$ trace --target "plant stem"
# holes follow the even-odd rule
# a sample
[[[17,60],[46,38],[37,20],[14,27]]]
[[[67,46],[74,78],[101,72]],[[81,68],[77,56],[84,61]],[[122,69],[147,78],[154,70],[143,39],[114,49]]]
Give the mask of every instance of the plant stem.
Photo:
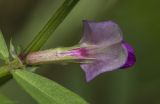
[[[23,54],[25,54],[25,55],[29,53],[30,52],[36,51],[40,49],[46,42],[52,34],[56,29],[62,22],[65,18],[70,12],[74,6],[78,3],[79,0],[65,0],[63,4],[60,7],[50,19],[47,23],[42,29],[36,36],[32,41],[27,47],[24,51]]]
[[[7,66],[3,66],[1,67],[0,68],[0,78],[1,78],[9,74],[9,67]]]

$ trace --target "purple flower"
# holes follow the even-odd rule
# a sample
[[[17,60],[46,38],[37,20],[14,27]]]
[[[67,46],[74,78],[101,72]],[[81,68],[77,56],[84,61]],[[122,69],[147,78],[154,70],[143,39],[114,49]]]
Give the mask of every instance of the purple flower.
[[[91,63],[83,63],[81,64],[81,68],[83,69],[86,74],[86,80],[89,81],[91,80],[100,74],[106,72],[116,70],[121,68],[125,68],[133,66],[136,60],[135,57],[133,48],[127,43],[123,41],[122,33],[118,25],[115,23],[111,21],[101,22],[97,22],[85,21],[83,22],[84,26],[84,35],[81,40],[80,43],[82,48],[80,48],[77,50],[75,50],[82,54],[80,54],[79,57],[91,59],[93,59]]]
[[[89,81],[96,77],[97,76],[102,73],[119,69],[126,68],[130,67],[134,65],[136,60],[133,48],[127,43],[123,40],[122,33],[118,25],[115,23],[111,21],[103,22],[96,22],[84,21],[84,35],[81,40],[80,42],[80,46],[78,45],[71,47],[63,47],[52,49],[42,51],[34,52],[31,53],[26,56],[25,63],[29,65],[35,65],[51,63],[67,63],[72,62],[81,63],[82,68],[86,74],[86,80]]]

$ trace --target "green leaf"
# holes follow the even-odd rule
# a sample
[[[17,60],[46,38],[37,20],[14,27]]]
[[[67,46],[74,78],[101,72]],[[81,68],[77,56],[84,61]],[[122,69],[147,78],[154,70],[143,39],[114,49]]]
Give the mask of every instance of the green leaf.
[[[0,104],[16,104],[5,96],[1,95],[0,95]]]
[[[0,58],[3,60],[8,61],[9,60],[8,57],[9,59],[9,54],[7,46],[2,33],[0,30]]]
[[[89,104],[81,98],[79,96],[65,88],[55,82],[45,78],[39,75],[32,73],[28,71],[22,70],[17,70],[13,72],[13,76],[17,83],[21,85],[25,90],[27,92],[40,104]]]
[[[56,29],[63,21],[73,8],[78,2],[80,0],[65,0],[64,2],[50,19],[47,23],[42,29],[36,36],[33,40],[24,51],[25,55],[26,54],[30,52],[39,50],[46,42],[50,37],[52,34]]]
[[[16,59],[14,58],[17,58],[17,56],[15,48],[13,44],[12,39],[10,41],[10,49],[9,50],[12,57],[12,58]]]

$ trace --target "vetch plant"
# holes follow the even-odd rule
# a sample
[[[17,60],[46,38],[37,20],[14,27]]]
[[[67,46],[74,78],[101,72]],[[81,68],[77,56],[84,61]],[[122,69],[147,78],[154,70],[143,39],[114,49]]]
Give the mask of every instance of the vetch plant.
[[[40,104],[88,104],[87,102],[76,94],[69,90],[63,87],[57,83],[34,73],[33,72],[42,64],[59,63],[57,64],[70,63],[79,63],[81,67],[84,71],[86,75],[86,81],[90,81],[97,76],[102,73],[119,69],[127,68],[133,66],[136,60],[133,48],[123,39],[121,30],[117,24],[111,21],[96,22],[85,20],[83,22],[84,29],[84,33],[82,38],[79,43],[71,47],[59,47],[59,48],[43,50],[39,51],[40,49],[46,42],[51,35],[70,12],[74,6],[78,3],[79,0],[66,0],[55,13],[40,32],[36,36],[30,44],[24,50],[19,53],[14,47],[11,40],[10,45],[10,49],[8,49],[3,37],[2,33],[0,33],[0,59],[4,61],[3,66],[0,67],[0,77],[1,79],[7,76],[12,75],[19,85],[21,85],[24,89],[27,92]]]

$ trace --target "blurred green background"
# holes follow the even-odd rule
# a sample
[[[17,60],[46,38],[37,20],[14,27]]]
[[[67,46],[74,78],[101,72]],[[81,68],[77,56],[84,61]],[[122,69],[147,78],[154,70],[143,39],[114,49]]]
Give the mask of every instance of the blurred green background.
[[[103,74],[98,77],[89,83],[86,83],[84,73],[77,64],[72,64],[64,66],[58,65],[45,65],[41,67],[41,69],[37,70],[37,73],[56,81],[66,87],[77,93],[88,101],[92,104],[160,104],[160,54],[159,56],[160,50],[160,33],[160,1],[158,0],[81,0],[78,4],[64,21],[59,27],[43,48],[43,49],[54,48],[60,46],[70,46],[76,44],[80,40],[83,31],[82,22],[83,19],[86,19],[98,21],[112,20],[117,22],[120,26],[122,28],[125,40],[132,44],[136,51],[137,61],[136,65],[134,67],[127,70],[120,70]],[[0,0],[0,28],[3,32],[7,41],[13,38],[15,44],[21,45],[24,47],[30,42],[39,30],[40,30],[63,1],[64,0]],[[36,102],[18,86],[14,80],[10,80],[9,82],[4,85],[0,87],[0,93],[7,96],[19,104],[36,104]]]

